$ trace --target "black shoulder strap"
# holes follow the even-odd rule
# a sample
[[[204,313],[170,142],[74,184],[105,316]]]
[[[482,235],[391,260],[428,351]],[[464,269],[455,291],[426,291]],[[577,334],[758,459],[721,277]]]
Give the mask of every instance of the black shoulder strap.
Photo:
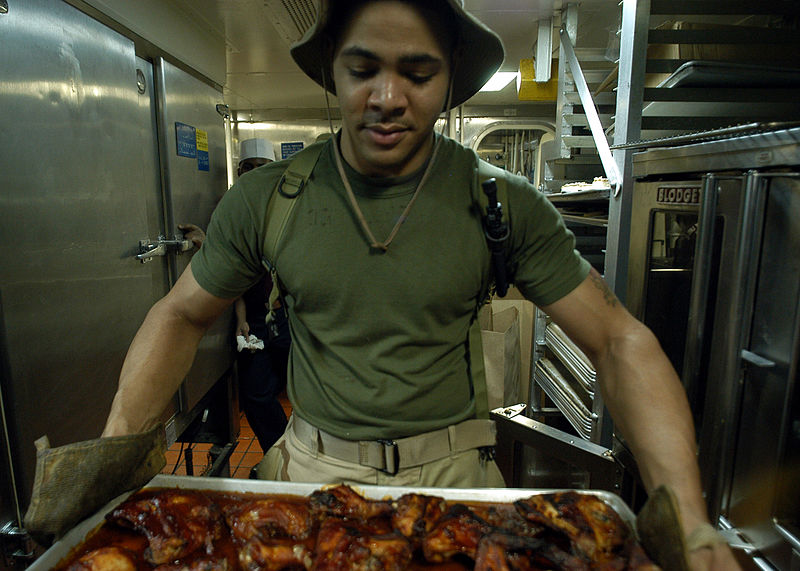
[[[468,335],[470,370],[472,379],[476,413],[477,418],[489,418],[488,397],[482,342],[482,335],[478,318],[478,312],[483,304],[488,300],[491,289],[491,280],[476,306],[475,311]],[[505,176],[508,172],[477,158],[476,176],[472,186],[473,198],[481,217],[485,216],[488,203],[488,198],[481,188],[481,183],[491,178],[496,179],[497,193],[497,199],[502,205],[507,205],[507,182]],[[507,208],[503,213],[504,221],[507,220]]]
[[[482,160],[478,159],[476,171],[476,179],[473,185],[473,197],[482,220],[485,220],[487,215],[488,198],[482,189],[482,183],[494,178],[496,182],[497,200],[502,206],[502,218],[499,222],[507,227],[509,218],[508,207],[507,179],[508,171]],[[494,278],[494,274],[487,285],[485,299],[491,294],[493,288]],[[497,244],[491,244],[487,234],[487,244],[491,253]],[[482,303],[486,301],[482,299]]]

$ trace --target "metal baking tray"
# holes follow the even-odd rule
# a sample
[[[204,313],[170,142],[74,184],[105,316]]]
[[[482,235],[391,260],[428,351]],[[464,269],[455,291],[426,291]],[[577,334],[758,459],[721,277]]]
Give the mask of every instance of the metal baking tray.
[[[456,501],[498,502],[508,503],[537,494],[570,491],[594,495],[603,501],[617,512],[630,529],[635,531],[635,515],[620,497],[611,492],[599,490],[534,489],[516,488],[425,488],[393,486],[353,485],[355,489],[370,499],[398,498],[406,493],[416,493],[440,496],[447,500]],[[250,492],[272,494],[289,494],[299,496],[307,496],[327,485],[316,483],[301,483],[243,479],[156,475],[145,487],[162,487],[234,492]],[[40,557],[27,568],[34,571],[51,569],[70,553],[73,548],[83,542],[87,535],[103,522],[105,515],[131,495],[132,491],[114,499],[96,513],[80,523],[56,542]]]

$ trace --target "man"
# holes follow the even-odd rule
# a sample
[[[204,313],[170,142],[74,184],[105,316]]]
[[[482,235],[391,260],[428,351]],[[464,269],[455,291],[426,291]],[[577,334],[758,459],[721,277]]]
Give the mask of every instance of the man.
[[[503,52],[499,39],[452,0],[345,2],[322,2],[320,20],[291,51],[296,61],[309,76],[339,97],[343,129],[325,145],[272,263],[279,273],[292,331],[289,392],[294,408],[293,422],[259,468],[262,475],[281,478],[417,485],[499,485],[502,481],[493,462],[482,453],[487,429],[472,430],[481,404],[474,394],[481,383],[470,367],[470,326],[489,277],[489,254],[472,196],[477,160],[472,152],[432,131],[440,112],[463,102],[476,92],[502,62]],[[506,249],[510,281],[547,312],[594,361],[609,410],[634,451],[648,490],[667,483],[677,493],[684,530],[691,531],[708,522],[699,486],[692,418],[680,383],[653,335],[623,308],[596,273],[574,251],[574,241],[550,204],[521,178],[507,176],[511,234]],[[261,276],[266,204],[286,164],[260,168],[228,192],[212,219],[208,239],[174,289],[149,313],[127,357],[104,435],[132,433],[152,424],[190,366],[198,340],[222,310]],[[692,552],[694,569],[736,569],[728,547],[713,543]],[[376,449],[388,455],[383,469],[373,467],[375,458],[361,459]],[[184,340],[179,346],[160,342],[164,338]]]
[[[277,300],[269,321],[268,300],[273,283],[267,273],[234,302],[236,325],[235,335],[246,338],[253,335],[264,342],[264,349],[252,351],[245,349],[237,355],[237,370],[240,404],[249,424],[263,451],[267,451],[283,433],[287,424],[287,418],[278,397],[281,391],[285,388],[290,337],[285,313]],[[252,138],[241,141],[237,173],[239,177],[260,166],[274,162],[275,156],[272,142],[263,138]],[[202,229],[193,224],[181,224],[178,228],[184,232],[184,237],[192,241],[195,247],[200,248],[206,237]]]
[[[236,334],[246,338],[251,334],[264,341],[264,350],[250,351],[242,350],[237,358],[240,403],[248,421],[263,451],[267,451],[283,433],[287,424],[287,419],[278,397],[286,385],[287,364],[290,340],[286,314],[277,301],[271,315],[268,309],[269,294],[272,288],[272,281],[267,273],[260,280],[235,301]],[[241,141],[239,162],[237,173],[239,177],[256,168],[275,161],[274,145],[264,138],[252,138]]]
[[[240,145],[240,155],[237,172],[239,177],[248,172],[258,167],[275,161],[275,156],[273,144],[266,139],[260,138],[250,138],[242,141]]]

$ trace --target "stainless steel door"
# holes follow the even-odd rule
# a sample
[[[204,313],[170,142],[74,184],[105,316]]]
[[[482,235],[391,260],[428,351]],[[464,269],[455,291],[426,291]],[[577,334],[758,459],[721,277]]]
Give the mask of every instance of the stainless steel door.
[[[160,166],[158,128],[156,110],[156,87],[152,63],[142,58],[136,57],[136,72],[139,107],[143,116],[148,116],[147,124],[143,120],[139,126],[141,139],[143,143],[143,163],[141,173],[144,182],[142,190],[146,200],[147,216],[147,227],[140,236],[141,242],[150,243],[158,237],[167,235],[165,196],[162,190]],[[141,265],[143,273],[150,272],[152,276],[152,301],[158,300],[168,292],[174,282],[171,276],[174,263],[174,255],[153,257]],[[162,414],[162,420],[169,426],[181,409],[181,398],[177,393]]]
[[[159,113],[157,119],[158,124],[165,211],[164,235],[168,238],[181,237],[176,225],[182,223],[194,223],[206,229],[213,210],[227,188],[225,133],[223,118],[216,110],[216,104],[223,102],[221,92],[162,59],[154,61],[154,71]],[[187,377],[181,392],[181,410],[191,410],[232,364],[232,312],[227,312],[211,329],[202,340],[192,368]],[[173,283],[189,264],[191,252],[170,257],[170,278]]]
[[[698,225],[691,294],[687,300],[688,314],[683,364],[678,370],[689,399],[697,432],[701,434],[704,429],[706,402],[709,391],[708,371],[711,364],[711,339],[706,333],[710,331],[720,331],[721,324],[729,315],[724,312],[733,303],[732,277],[735,273],[736,256],[741,244],[741,221],[742,199],[745,180],[743,176],[708,174],[703,177],[701,195],[702,203]]]
[[[699,451],[704,490],[712,517],[736,529],[757,555],[780,569],[796,568],[800,546],[797,531],[800,527],[800,496],[797,492],[798,456],[798,422],[795,391],[800,353],[800,233],[795,218],[800,209],[800,175],[793,173],[750,172],[736,177],[709,177],[709,186],[731,184],[739,198],[726,203],[721,195],[704,203],[703,222],[725,209],[730,210],[728,229],[735,232],[736,247],[721,249],[718,285],[698,284],[693,294],[692,307],[714,310],[713,322],[705,341],[696,345],[695,355],[704,357],[695,377],[706,380]],[[712,251],[711,239],[700,237],[706,251]]]
[[[98,437],[107,416],[127,348],[151,305],[167,292],[192,255],[171,253],[142,264],[136,257],[143,242],[179,237],[177,222],[191,222],[206,228],[213,207],[226,188],[224,119],[215,111],[221,92],[160,59],[154,65],[136,56],[134,43],[61,0],[11,0],[7,13],[0,14],[0,186],[0,381],[5,449],[0,474],[0,523],[18,522],[30,499],[35,463],[34,441],[45,433],[53,446]],[[164,414],[172,441],[190,421],[188,412],[231,367],[232,355],[229,311],[202,341],[198,357],[179,394]],[[191,160],[175,136],[178,123],[194,128]]]
[[[739,347],[732,348],[729,354],[738,353],[738,383],[741,393],[741,409],[738,421],[727,434],[732,452],[732,466],[729,483],[712,490],[721,498],[722,514],[778,569],[796,569],[800,559],[792,550],[800,553],[800,505],[796,488],[798,483],[797,447],[800,422],[791,407],[796,388],[800,347],[800,227],[796,218],[800,210],[800,174],[773,173],[755,173],[750,175],[752,189],[747,206],[753,246],[751,259],[744,267],[748,277],[742,310],[746,317]]]
[[[10,1],[8,13],[0,15],[0,214],[0,301],[2,313],[2,391],[12,467],[20,502],[26,506],[32,485],[35,456],[33,441],[46,433],[54,446],[98,436],[106,419],[126,349],[157,294],[165,292],[163,270],[134,261],[138,243],[158,223],[150,206],[157,191],[152,141],[152,120],[137,91],[136,58],[133,43],[59,0]]]

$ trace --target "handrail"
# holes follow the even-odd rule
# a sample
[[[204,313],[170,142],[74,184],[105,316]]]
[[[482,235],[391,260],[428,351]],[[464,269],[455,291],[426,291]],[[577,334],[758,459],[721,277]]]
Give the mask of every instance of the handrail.
[[[585,113],[587,117],[590,129],[601,160],[602,165],[609,182],[613,189],[613,197],[618,196],[621,188],[622,179],[612,154],[595,105],[566,29],[562,26],[560,30],[560,40],[570,68]]]

